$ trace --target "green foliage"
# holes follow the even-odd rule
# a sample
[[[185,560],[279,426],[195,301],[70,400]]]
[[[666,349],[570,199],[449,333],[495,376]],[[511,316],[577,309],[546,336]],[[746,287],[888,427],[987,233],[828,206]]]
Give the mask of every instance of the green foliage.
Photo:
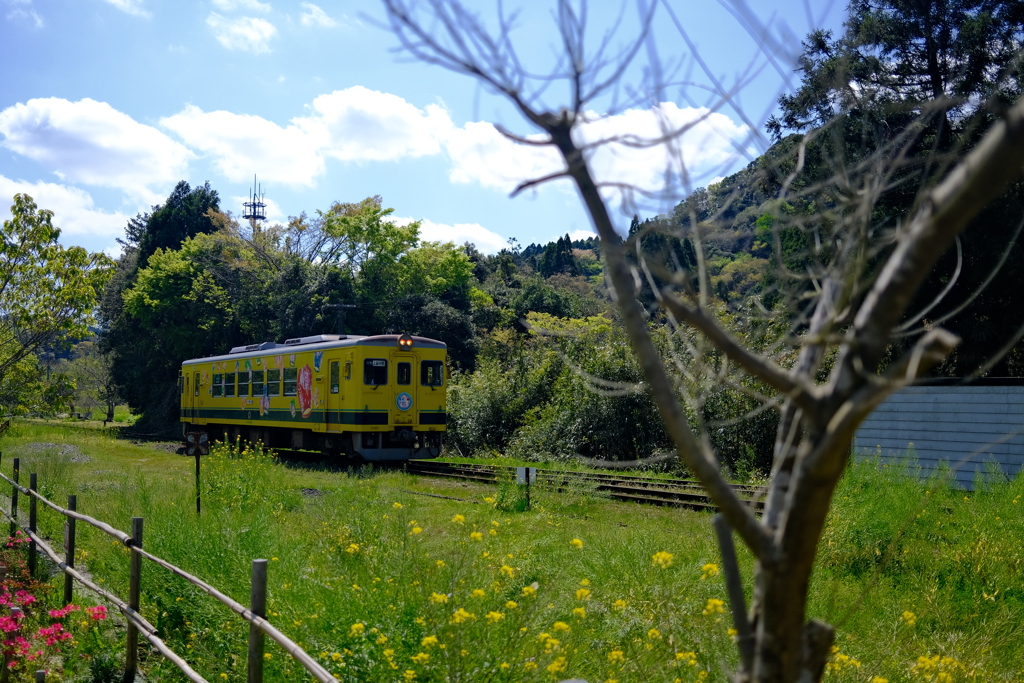
[[[60,230],[52,224],[52,211],[38,208],[30,196],[17,194],[11,207],[11,219],[4,221],[0,242],[0,383],[8,371],[44,345],[59,345],[68,339],[85,335],[101,290],[111,273],[112,260],[102,254],[91,254],[79,247],[65,247],[59,244]]]

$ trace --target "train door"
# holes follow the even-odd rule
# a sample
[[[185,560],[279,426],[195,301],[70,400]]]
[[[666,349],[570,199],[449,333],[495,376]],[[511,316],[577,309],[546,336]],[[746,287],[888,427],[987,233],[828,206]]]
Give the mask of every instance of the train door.
[[[392,385],[393,391],[393,398],[391,404],[392,425],[400,426],[406,425],[411,426],[415,423],[415,415],[418,408],[418,397],[416,387],[414,371],[416,366],[416,357],[412,354],[399,352],[392,354],[395,381]]]
[[[327,363],[328,367],[328,376],[325,419],[327,432],[340,432],[342,428],[340,415],[343,392],[342,388],[344,364],[341,359],[329,359]]]

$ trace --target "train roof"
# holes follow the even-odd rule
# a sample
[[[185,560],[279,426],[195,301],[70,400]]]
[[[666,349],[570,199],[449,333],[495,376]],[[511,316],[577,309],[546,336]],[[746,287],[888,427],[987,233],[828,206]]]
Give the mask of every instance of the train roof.
[[[360,346],[397,347],[399,338],[403,335],[391,334],[367,336],[330,334],[290,339],[283,344],[272,342],[266,342],[244,346],[235,347],[227,354],[184,360],[181,365],[189,365],[237,359],[268,356],[288,353],[313,351]],[[412,335],[413,348],[447,349],[446,343],[436,340]]]

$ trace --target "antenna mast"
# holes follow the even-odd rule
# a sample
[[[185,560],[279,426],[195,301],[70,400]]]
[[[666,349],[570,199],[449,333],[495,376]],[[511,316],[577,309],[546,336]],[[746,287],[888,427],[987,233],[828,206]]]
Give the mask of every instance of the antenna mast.
[[[262,192],[261,186],[257,185],[255,173],[254,175],[254,184],[250,194],[249,201],[243,203],[244,211],[242,217],[253,222],[254,226],[260,221],[266,220],[266,205],[264,201],[264,195]]]

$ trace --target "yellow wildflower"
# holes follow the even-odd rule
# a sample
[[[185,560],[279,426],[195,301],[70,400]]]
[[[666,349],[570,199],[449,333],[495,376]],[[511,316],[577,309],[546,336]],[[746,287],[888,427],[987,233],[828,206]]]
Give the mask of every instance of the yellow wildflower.
[[[350,554],[355,554],[359,552],[360,548],[358,544],[352,543],[346,548],[346,552]]]
[[[537,668],[537,664],[536,663],[532,661],[527,661],[529,662],[524,663],[524,670],[529,671],[535,670]]]
[[[476,598],[480,598],[485,597],[486,594],[484,590],[480,589],[475,589],[470,593],[471,597]]]
[[[433,635],[425,637],[421,640],[421,647],[428,648],[432,647],[438,644],[438,638]]]
[[[713,599],[708,599],[706,606],[702,613],[705,616],[724,612],[724,601],[711,598]]]
[[[491,525],[496,528],[500,526],[500,523],[496,520],[492,520]]]
[[[573,614],[580,619],[584,619],[586,616],[586,609],[583,607],[577,607],[572,610]]]
[[[612,603],[613,608],[617,610],[622,610],[627,606],[626,601],[622,599],[619,599]]]
[[[565,657],[559,657],[546,667],[546,668],[549,673],[554,674],[559,673],[565,671],[567,666]]]
[[[490,504],[494,504],[495,500],[493,497],[484,497],[484,502]]]
[[[415,671],[411,670],[406,670],[403,675],[404,679],[407,683],[412,683],[416,679],[417,675]]]
[[[566,623],[561,621],[556,621],[553,625],[553,631],[558,632],[563,631],[567,631],[571,630],[570,626]]]
[[[906,622],[910,626],[915,626],[917,617],[916,617],[915,613],[908,611],[904,611],[902,615],[902,620]]]
[[[701,581],[718,575],[719,571],[718,565],[713,563],[710,563],[703,565],[702,570]]]
[[[676,661],[687,664],[691,666],[696,666],[697,662],[695,652],[689,651],[691,652],[676,652],[675,657]]]
[[[586,587],[590,585],[590,580],[585,578],[580,581],[580,585]]]
[[[589,589],[581,588],[576,591],[575,596],[576,600],[584,601],[589,600],[591,592]]]
[[[664,551],[660,551],[652,555],[652,565],[665,569],[671,566],[673,562],[674,555]]]
[[[889,680],[883,677],[877,676],[875,676],[870,679],[869,683],[889,683]]]
[[[457,514],[452,517],[452,522],[460,524],[464,524],[465,522],[465,518],[462,514]]]
[[[419,665],[423,665],[429,662],[430,658],[430,655],[424,652],[420,652],[410,658],[413,662]]]
[[[388,637],[382,634],[377,639],[375,644],[382,645],[388,642]]]
[[[503,671],[505,671],[512,667],[511,666],[510,664],[506,662],[502,662],[502,663],[499,668]]]
[[[495,624],[504,619],[506,617],[503,613],[495,611],[490,611],[485,618],[488,622],[488,623]]]
[[[458,608],[453,614],[451,620],[452,624],[460,624],[466,621],[476,619],[476,616],[463,608]]]
[[[655,628],[653,628],[648,631],[647,636],[650,639],[661,639],[661,634],[659,630]]]
[[[607,656],[609,663],[613,665],[618,664],[623,664],[625,660],[624,657],[624,652],[621,650],[614,650],[609,652]]]
[[[419,534],[423,532],[422,528],[418,526],[414,526],[411,531],[412,534]]]
[[[524,586],[522,590],[522,595],[525,597],[530,597],[536,594],[536,589],[532,585],[528,586]]]
[[[393,504],[393,508],[396,509],[401,509],[405,506],[399,502],[394,502]]]
[[[331,659],[336,662],[340,661],[342,659],[342,655],[341,654],[337,652],[333,652],[331,655]]]
[[[359,636],[363,634],[365,630],[365,624],[357,622],[353,624],[350,628],[350,636]]]
[[[471,532],[470,537],[473,540],[478,541],[482,541],[483,539],[483,535],[481,532],[473,531],[475,532]]]
[[[574,537],[570,543],[571,546],[576,549],[582,549],[584,544],[582,540]]]
[[[519,606],[517,602],[509,600],[511,601],[509,601],[505,603],[505,607],[508,609],[515,609]]]
[[[442,560],[437,560],[435,563],[437,568],[442,568],[446,566],[446,563]]]
[[[507,565],[502,565],[499,570],[501,574],[511,578],[514,576],[514,572],[515,570],[511,567]]]
[[[498,533],[495,528],[494,530],[493,528],[488,531],[489,536],[490,535],[492,536],[496,536],[499,534]]]
[[[434,592],[430,595],[429,599],[432,603],[439,604],[446,604],[448,601],[448,595]]]

